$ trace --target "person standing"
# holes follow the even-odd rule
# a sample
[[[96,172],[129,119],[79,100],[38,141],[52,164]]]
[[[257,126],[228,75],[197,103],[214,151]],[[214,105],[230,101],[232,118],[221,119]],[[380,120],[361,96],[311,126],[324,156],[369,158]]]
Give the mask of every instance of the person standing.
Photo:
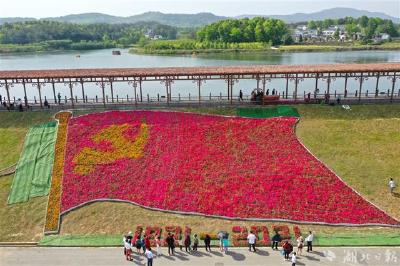
[[[187,234],[184,241],[185,249],[186,252],[191,252],[191,246],[190,248],[191,244],[191,239],[189,234]]]
[[[198,246],[199,242],[199,240],[197,234],[194,234],[193,245],[193,251],[197,251]]]
[[[223,241],[223,252],[226,254],[228,252],[229,242],[229,238],[227,237],[225,238],[224,236]]]
[[[204,239],[205,246],[206,250],[207,251],[211,252],[211,245],[210,247],[211,242],[211,238],[209,234],[206,234],[205,238]]]
[[[222,252],[224,251],[223,246],[223,241],[224,235],[222,231],[220,231],[217,236],[219,240],[220,251]]]
[[[156,242],[157,252],[157,257],[160,256],[162,256],[161,245],[161,240],[160,236],[157,236],[156,239],[155,244]]]
[[[167,236],[166,240],[168,247],[168,252],[169,256],[174,255],[175,241],[174,237],[169,232],[168,234],[168,238]]]
[[[249,251],[251,252],[252,247],[253,249],[253,251],[256,252],[255,246],[256,242],[256,238],[255,233],[254,235],[252,231],[250,231],[250,234],[248,234],[247,238],[249,246]]]
[[[132,256],[132,252],[131,245],[128,239],[124,238],[125,242],[124,243],[124,251],[126,258],[126,260],[132,261],[133,260]]]
[[[59,92],[57,96],[58,100],[58,103],[60,106],[61,102],[61,95]]]
[[[178,242],[180,250],[181,252],[183,250],[184,242],[185,241],[184,236],[181,236],[181,237]]]
[[[146,249],[145,255],[147,259],[147,266],[152,266],[153,264],[153,258],[154,256],[151,250],[151,248],[147,248],[149,249]]]
[[[141,238],[141,246],[143,250],[143,255],[145,253],[146,249],[145,240],[146,236],[145,236]]]
[[[289,256],[292,251],[293,251],[293,246],[288,242],[290,241],[286,240],[283,245],[282,248],[283,246],[284,256],[284,260],[287,261],[289,260]]]
[[[394,178],[390,178],[389,183],[390,192],[393,196],[394,192],[395,187],[396,189],[396,184],[394,180],[392,179]]]
[[[294,252],[291,259],[292,265],[293,266],[295,266],[297,261],[296,252]]]
[[[277,233],[273,236],[272,241],[272,249],[274,250],[278,250],[278,244],[281,240],[281,238],[278,232],[275,232]]]
[[[242,90],[240,90],[239,95],[239,101],[243,101],[243,94]]]
[[[151,246],[149,236],[145,236],[144,240],[145,238],[145,247],[146,249],[150,249]]]
[[[142,248],[141,243],[141,236],[139,235],[136,240],[135,244],[137,251],[138,254],[142,253],[141,252],[141,246]]]
[[[313,235],[312,231],[309,231],[309,234],[306,239],[307,245],[307,252],[313,251],[312,250],[312,244],[314,237],[314,233]]]
[[[304,240],[302,236],[298,236],[300,237],[297,240],[297,254],[300,255],[302,254],[302,249],[304,245]]]

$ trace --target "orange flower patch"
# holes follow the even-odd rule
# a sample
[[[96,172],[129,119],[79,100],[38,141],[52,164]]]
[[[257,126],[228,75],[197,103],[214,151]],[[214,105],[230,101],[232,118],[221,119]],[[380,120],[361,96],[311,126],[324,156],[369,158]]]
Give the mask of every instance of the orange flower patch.
[[[64,165],[65,149],[67,137],[67,132],[68,122],[72,114],[69,112],[60,112],[55,115],[55,117],[58,121],[58,125],[57,138],[55,146],[55,152],[54,163],[52,173],[52,179],[47,210],[45,228],[45,233],[49,233],[58,231],[59,223],[60,211],[60,207],[62,188],[62,180]]]

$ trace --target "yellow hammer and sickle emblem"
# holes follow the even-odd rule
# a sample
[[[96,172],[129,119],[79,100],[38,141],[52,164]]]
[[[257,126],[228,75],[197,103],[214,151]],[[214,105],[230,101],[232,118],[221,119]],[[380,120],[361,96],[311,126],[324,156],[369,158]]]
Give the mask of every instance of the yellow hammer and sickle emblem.
[[[112,151],[103,151],[93,148],[85,147],[74,157],[73,162],[75,164],[74,171],[75,173],[84,175],[93,172],[98,164],[99,165],[109,164],[114,162],[119,159],[128,158],[133,159],[137,159],[143,156],[143,151],[148,139],[149,131],[149,127],[146,123],[142,122],[138,133],[135,139],[131,140],[126,138],[125,132],[131,128],[132,126],[128,124],[110,126],[104,129],[92,137],[92,139],[95,143],[99,143],[103,141],[109,142],[112,147]]]

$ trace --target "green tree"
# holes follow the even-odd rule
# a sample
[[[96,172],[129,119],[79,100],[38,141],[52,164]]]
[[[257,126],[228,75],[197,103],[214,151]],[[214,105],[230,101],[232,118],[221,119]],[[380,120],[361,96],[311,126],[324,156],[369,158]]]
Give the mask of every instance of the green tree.
[[[311,29],[317,29],[318,26],[315,21],[312,20],[308,22],[308,28]]]
[[[340,35],[339,29],[335,29],[337,30],[334,32],[333,38],[337,40],[339,39]]]
[[[365,16],[360,17],[359,20],[359,25],[363,28],[367,27],[369,20],[369,18],[368,17],[364,15]]]

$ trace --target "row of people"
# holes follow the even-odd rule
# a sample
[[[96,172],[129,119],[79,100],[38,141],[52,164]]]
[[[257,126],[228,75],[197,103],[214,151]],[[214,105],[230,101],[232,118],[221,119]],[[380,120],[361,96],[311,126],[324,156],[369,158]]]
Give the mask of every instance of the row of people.
[[[132,232],[130,232],[125,236],[123,237],[124,249],[124,254],[127,260],[133,260],[132,253],[133,247],[136,247],[137,253],[145,255],[148,261],[148,265],[151,266],[153,262],[153,258],[156,256],[162,256],[161,246],[162,246],[161,238],[158,234],[155,238],[155,243],[157,250],[155,255],[153,252],[151,246],[150,237],[145,235],[143,237],[139,236],[136,240],[133,239]],[[306,241],[307,245],[307,252],[312,252],[312,243],[314,239],[314,235],[311,231],[305,240],[301,235],[297,240],[297,253],[293,251],[293,246],[289,240],[284,240],[283,243],[281,237],[277,232],[272,239],[272,250],[278,250],[278,244],[282,242],[282,252],[284,256],[284,260],[289,260],[290,253],[292,255],[291,259],[292,265],[296,265],[297,255],[302,255],[302,250]],[[176,243],[178,243],[180,250],[183,251],[183,246],[186,252],[197,251],[199,243],[199,238],[197,234],[193,234],[193,245],[190,235],[181,238],[177,241],[175,235],[170,233],[166,237],[165,242],[168,248],[168,255],[173,257]],[[220,231],[217,236],[219,241],[220,251],[225,253],[228,251],[229,243],[229,237],[226,232]],[[251,230],[247,237],[249,252],[257,252],[256,246],[257,237]],[[204,238],[204,245],[207,252],[211,252],[211,238],[209,234],[206,234]]]

